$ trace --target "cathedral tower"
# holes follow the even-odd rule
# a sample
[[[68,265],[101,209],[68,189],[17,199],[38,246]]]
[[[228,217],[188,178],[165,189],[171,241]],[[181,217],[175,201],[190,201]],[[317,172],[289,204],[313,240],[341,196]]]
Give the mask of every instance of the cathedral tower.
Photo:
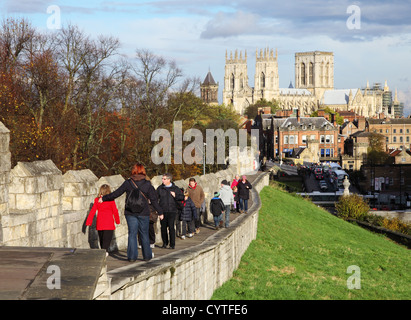
[[[218,89],[219,85],[215,81],[210,71],[209,71],[203,83],[200,85],[201,97],[204,102],[211,105],[215,105],[218,104]]]
[[[295,88],[300,89],[307,89],[315,96],[318,101],[323,95],[326,90],[334,90],[334,56],[332,52],[326,52],[316,51],[314,52],[303,52],[295,54]]]
[[[278,53],[276,49],[275,57],[273,50],[265,49],[260,50],[260,55],[256,49],[255,83],[254,94],[254,98],[255,102],[261,99],[264,99],[268,101],[278,98],[279,94],[279,87],[278,64]]]
[[[247,62],[247,52],[245,52],[244,56],[236,50],[234,56],[232,52],[230,52],[230,57],[226,54],[225,73],[223,95],[223,103],[226,105],[233,105],[236,112],[243,114],[246,107],[252,103],[252,90],[248,85]]]

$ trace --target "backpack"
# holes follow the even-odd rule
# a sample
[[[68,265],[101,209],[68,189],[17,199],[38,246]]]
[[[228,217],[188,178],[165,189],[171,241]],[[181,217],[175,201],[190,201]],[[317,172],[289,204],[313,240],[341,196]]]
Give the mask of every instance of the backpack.
[[[213,215],[214,216],[219,216],[225,208],[225,207],[221,199],[219,198],[213,198],[210,202],[210,211]]]
[[[129,211],[133,213],[140,213],[147,207],[148,203],[146,197],[142,195],[142,194],[140,190],[137,186],[132,179],[130,179],[132,183],[133,183],[135,187],[131,192],[128,197],[125,204],[125,208]]]

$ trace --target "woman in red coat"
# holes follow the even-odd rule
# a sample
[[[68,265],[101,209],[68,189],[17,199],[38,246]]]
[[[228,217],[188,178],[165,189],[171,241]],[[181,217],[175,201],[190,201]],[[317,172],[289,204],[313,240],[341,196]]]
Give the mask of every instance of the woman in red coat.
[[[113,235],[115,228],[114,221],[116,224],[120,224],[119,214],[115,201],[98,202],[101,197],[112,192],[110,188],[106,183],[100,187],[99,194],[97,198],[95,198],[93,206],[90,212],[86,221],[86,226],[91,226],[93,221],[94,216],[98,211],[97,216],[96,228],[98,232],[100,244],[101,248],[106,250],[106,255],[108,255],[108,249],[110,245]]]

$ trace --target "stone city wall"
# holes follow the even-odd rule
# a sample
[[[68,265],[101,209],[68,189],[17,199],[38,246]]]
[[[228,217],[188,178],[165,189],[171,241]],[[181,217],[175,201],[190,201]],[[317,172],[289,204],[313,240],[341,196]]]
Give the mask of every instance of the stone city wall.
[[[260,175],[253,183],[253,188],[251,192],[253,203],[247,215],[241,215],[230,224],[230,228],[221,230],[199,245],[172,253],[164,257],[157,258],[138,267],[128,266],[109,271],[108,276],[110,280],[110,295],[105,295],[103,299],[124,300],[199,300],[210,299],[214,291],[230,278],[239,265],[241,258],[251,242],[256,238],[259,210],[261,206],[259,193],[263,187],[269,184],[269,172]]]
[[[51,160],[28,162],[20,162],[12,169],[9,148],[10,132],[0,121],[0,245],[7,246],[52,247],[92,248],[98,247],[96,230],[85,227],[85,221],[100,187],[104,183],[109,184],[113,191],[124,182],[124,178],[119,175],[98,178],[89,170],[68,171],[64,175]],[[231,181],[236,173],[245,174],[251,172],[255,169],[255,153],[250,153],[250,147],[240,150],[234,147],[230,152],[229,162],[237,165],[230,165],[228,169],[203,176],[195,176],[196,180],[203,188],[206,195],[206,204],[212,199],[213,192],[219,190],[221,181],[225,179]],[[120,214],[121,224],[116,227],[114,240],[111,245],[111,249],[125,249],[127,245],[127,226],[124,214],[125,195],[115,200]],[[185,189],[188,185],[188,179],[175,181],[176,185]],[[152,183],[155,188],[161,184],[161,176],[151,178]]]

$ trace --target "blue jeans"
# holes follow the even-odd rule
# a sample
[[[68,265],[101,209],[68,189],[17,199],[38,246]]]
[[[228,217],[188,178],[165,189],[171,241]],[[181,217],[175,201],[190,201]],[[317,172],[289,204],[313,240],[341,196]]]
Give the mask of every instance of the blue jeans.
[[[227,228],[229,226],[229,222],[231,207],[230,205],[225,205],[225,227]]]
[[[217,216],[215,215],[213,216],[215,225],[215,227],[219,227],[219,224],[222,218],[222,214],[221,214]]]
[[[240,206],[240,210],[244,210],[246,213],[248,209],[248,199],[244,199],[240,198],[239,201]]]
[[[128,229],[128,239],[127,256],[129,260],[136,260],[138,257],[138,251],[137,234],[139,235],[142,249],[143,258],[149,261],[152,257],[152,251],[150,246],[149,233],[149,216],[141,216],[125,215],[127,221]]]

